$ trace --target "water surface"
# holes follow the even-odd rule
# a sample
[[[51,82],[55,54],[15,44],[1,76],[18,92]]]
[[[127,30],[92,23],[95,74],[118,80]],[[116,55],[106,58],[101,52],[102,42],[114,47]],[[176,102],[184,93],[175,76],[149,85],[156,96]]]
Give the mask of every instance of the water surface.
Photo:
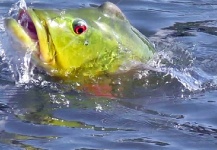
[[[8,16],[8,12],[17,1],[15,0],[1,0],[0,5],[0,84],[0,149],[95,149],[196,149],[216,149],[217,145],[217,109],[216,98],[217,94],[216,90],[217,60],[217,39],[216,35],[217,27],[217,18],[216,14],[217,2],[210,0],[183,0],[179,1],[165,0],[115,0],[111,1],[119,6],[133,25],[145,35],[149,37],[156,46],[157,52],[156,57],[147,65],[151,69],[147,77],[150,82],[147,87],[138,83],[146,84],[144,80],[136,80],[132,82],[124,84],[124,80],[121,86],[125,86],[126,91],[124,97],[113,99],[91,96],[83,94],[52,82],[45,81],[22,83],[21,81],[13,80],[13,73],[10,69],[10,64],[5,52],[10,51],[10,42],[6,40],[6,36],[2,21],[4,17]],[[66,0],[62,1],[58,0],[49,1],[37,0],[27,0],[27,5],[32,7],[47,8],[73,8],[86,7],[100,5],[105,0],[89,0],[77,1]],[[154,77],[155,81],[151,82]]]

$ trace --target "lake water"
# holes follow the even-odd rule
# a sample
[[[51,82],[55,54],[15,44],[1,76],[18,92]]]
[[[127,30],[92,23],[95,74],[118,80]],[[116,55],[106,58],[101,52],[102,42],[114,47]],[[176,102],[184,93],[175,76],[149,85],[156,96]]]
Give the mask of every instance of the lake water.
[[[73,149],[155,149],[174,149],[178,150],[189,149],[217,149],[217,93],[216,89],[217,85],[217,15],[217,2],[212,0],[182,0],[178,1],[170,0],[112,0],[112,2],[118,5],[133,25],[151,40],[156,46],[157,51],[155,58],[148,65],[150,71],[136,75],[141,76],[146,73],[145,79],[136,79],[129,83],[123,79],[123,83],[118,85],[125,89],[122,97],[112,99],[101,97],[89,96],[83,93],[80,93],[48,80],[31,81],[27,82],[24,79],[14,80],[7,54],[11,49],[3,25],[3,19],[7,16],[9,11],[17,1],[15,0],[0,0],[0,64],[0,149],[6,150],[23,149],[52,149],[57,150],[62,149],[66,150]],[[105,0],[90,0],[76,1],[66,0],[62,1],[58,0],[49,1],[39,0],[27,0],[27,5],[32,7],[47,8],[73,8],[95,6],[100,5]],[[150,84],[145,84],[148,80]],[[122,80],[121,75],[118,79]]]

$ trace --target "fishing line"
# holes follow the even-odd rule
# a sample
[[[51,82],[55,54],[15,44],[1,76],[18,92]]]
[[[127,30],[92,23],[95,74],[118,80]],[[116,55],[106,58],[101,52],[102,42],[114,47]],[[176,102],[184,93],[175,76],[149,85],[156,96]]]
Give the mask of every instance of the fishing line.
[[[116,5],[121,3],[123,0],[119,0],[116,4]]]

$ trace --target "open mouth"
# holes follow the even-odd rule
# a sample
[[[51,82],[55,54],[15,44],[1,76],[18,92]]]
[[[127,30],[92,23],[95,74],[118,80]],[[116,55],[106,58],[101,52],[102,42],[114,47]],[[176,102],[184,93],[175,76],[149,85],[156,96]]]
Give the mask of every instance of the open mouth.
[[[44,24],[42,24],[42,20],[44,21],[43,17],[44,15],[42,11],[34,9],[28,8],[26,9],[20,9],[20,10],[16,19],[16,22],[20,25],[14,27],[12,24],[10,28],[13,30],[13,31],[16,36],[21,40],[19,41],[23,41],[24,45],[27,45],[27,47],[31,47],[33,50],[37,52],[38,58],[39,58],[44,62],[50,62],[52,58],[51,59],[49,45],[52,42],[49,42],[47,29],[46,28]],[[14,20],[10,19],[12,20],[8,19],[12,22]],[[8,22],[9,26],[11,25]],[[18,28],[22,27],[21,28],[21,29]],[[21,30],[23,31],[18,31]],[[33,48],[32,46],[33,43]]]
[[[18,22],[23,28],[29,36],[32,39],[36,42],[38,42],[38,37],[35,25],[34,25],[33,21],[29,15],[27,11],[28,10],[21,9],[19,12],[17,19]]]

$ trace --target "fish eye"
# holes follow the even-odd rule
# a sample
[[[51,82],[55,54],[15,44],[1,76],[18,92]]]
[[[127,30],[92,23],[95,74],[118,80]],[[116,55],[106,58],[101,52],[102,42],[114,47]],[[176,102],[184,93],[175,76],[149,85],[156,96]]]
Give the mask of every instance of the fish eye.
[[[87,30],[87,25],[85,21],[80,19],[76,19],[73,23],[73,29],[76,34],[81,34]]]

